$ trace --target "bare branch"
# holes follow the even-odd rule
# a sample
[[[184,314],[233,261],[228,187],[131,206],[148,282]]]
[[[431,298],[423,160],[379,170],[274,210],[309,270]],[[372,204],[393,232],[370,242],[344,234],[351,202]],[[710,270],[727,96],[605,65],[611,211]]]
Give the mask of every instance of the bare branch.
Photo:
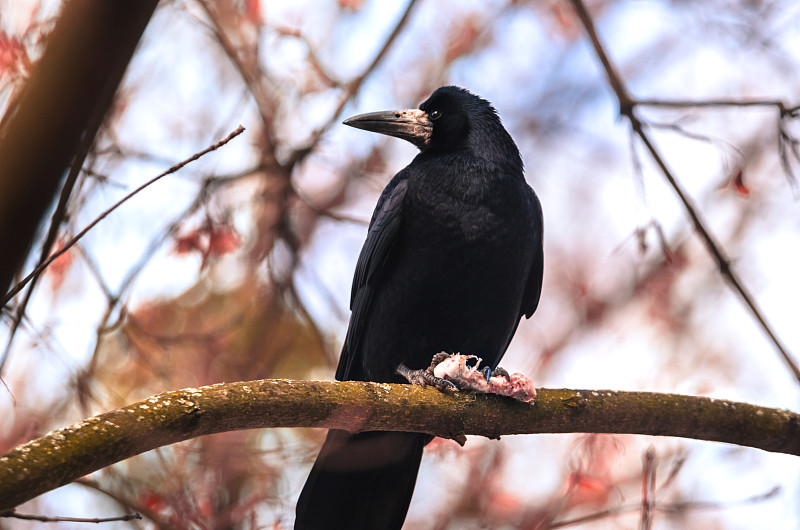
[[[102,213],[81,231],[62,246],[58,251],[54,253],[17,284],[4,296],[0,305],[4,306],[12,298],[34,277],[40,273],[55,260],[66,252],[96,225],[121,205],[147,187],[168,175],[176,172],[188,164],[225,145],[231,140],[246,130],[241,125],[222,140],[182,161],[138,187]]]
[[[651,446],[645,452],[643,456],[643,472],[642,476],[643,482],[642,489],[641,512],[640,530],[651,530],[653,521],[653,511],[655,507],[656,495],[655,487],[657,462],[655,453],[655,449]]]
[[[620,113],[628,119],[633,130],[640,139],[670,185],[677,194],[687,213],[695,230],[716,262],[720,273],[739,296],[767,335],[799,383],[800,381],[800,369],[786,347],[766,319],[762,311],[745,285],[731,265],[731,261],[720,244],[708,228],[698,209],[666,164],[660,153],[644,130],[643,124],[635,114],[636,101],[629,94],[620,75],[609,58],[596,32],[593,21],[582,0],[571,0],[577,14],[587,32],[596,53],[605,70],[610,85],[616,94],[620,107]]]
[[[55,431],[21,446],[0,457],[0,510],[6,510],[103,467],[152,449],[199,436],[235,430],[274,427],[323,427],[359,431],[380,430],[422,432],[463,442],[467,433],[496,439],[505,434],[591,432],[674,436],[723,442],[800,456],[800,414],[724,400],[671,394],[557,389],[540,389],[535,405],[495,396],[460,393],[442,393],[432,388],[375,383],[272,380],[259,381],[224,383],[163,393],[123,408],[108,412]]]
[[[124,498],[118,494],[103,487],[96,481],[84,477],[76,480],[75,483],[102,494],[112,499],[122,507],[128,511],[133,511],[154,522],[157,528],[167,530],[176,530],[173,524],[153,510],[139,503],[134,506],[130,500]]]
[[[799,107],[795,106],[790,106],[779,100],[759,99],[729,99],[707,100],[673,100],[651,99],[638,99],[633,103],[637,106],[644,106],[674,108],[715,108],[738,107],[774,107],[778,109],[781,115],[795,113]]]
[[[780,493],[780,487],[775,487],[766,492],[733,502],[689,502],[661,503],[654,506],[656,512],[671,514],[676,514],[693,510],[703,510],[726,509],[731,507],[757,503],[766,501]],[[546,528],[550,529],[561,528],[578,525],[641,509],[641,504],[629,504],[610,508],[573,519],[555,522]]]
[[[786,121],[798,117],[799,105],[790,106],[780,100],[758,99],[743,99],[739,100],[729,99],[708,100],[704,101],[681,100],[642,99],[633,101],[634,106],[644,106],[668,108],[714,108],[743,107],[775,107],[778,111],[778,151],[782,166],[792,188],[794,192],[798,193],[798,184],[786,150],[786,145],[788,144],[796,161],[800,163],[800,150],[798,150],[798,140],[789,133],[786,127]],[[691,137],[685,130],[681,132]]]
[[[207,25],[236,70],[256,103],[264,132],[270,143],[274,145],[272,134],[272,120],[277,104],[273,97],[280,92],[270,82],[269,78],[265,76],[263,71],[257,61],[246,64],[239,47],[235,45],[226,32],[215,8],[215,4],[206,0],[198,0],[198,3],[210,21]],[[253,50],[253,55],[257,55],[257,50]],[[270,158],[270,163],[274,162],[274,158]]]
[[[345,91],[329,120],[321,127],[313,132],[311,140],[304,147],[297,150],[290,156],[290,164],[298,163],[314,149],[323,135],[334,125],[344,108],[358,92],[364,82],[378,66],[396,39],[401,33],[410,17],[417,0],[409,0],[405,10],[393,29],[372,61],[358,77],[348,83],[343,87]]]
[[[291,37],[298,39],[306,46],[308,53],[308,60],[314,71],[320,75],[327,86],[332,87],[337,87],[343,85],[335,76],[329,72],[320,59],[312,43],[299,29],[279,25],[271,27],[280,35]]]
[[[76,1],[64,5],[42,55],[28,80],[0,121],[1,134],[0,181],[2,188],[0,195],[0,245],[3,249],[3,259],[0,265],[0,282],[6,290],[12,283],[13,277],[22,266],[40,222],[61,184],[64,173],[85,151],[93,138],[109,106],[142,33],[157,5],[156,1],[128,3]]]
[[[128,514],[120,516],[104,518],[85,518],[54,516],[46,516],[30,514],[22,514],[11,511],[0,513],[0,517],[11,518],[44,522],[50,522],[54,523],[61,522],[71,522],[94,523],[114,522],[121,521],[141,520],[142,516],[138,513]]]
[[[69,173],[61,189],[58,203],[51,219],[49,229],[41,248],[37,265],[41,265],[48,257],[56,240],[59,230],[67,215],[67,207],[84,161],[94,141],[94,137],[88,135],[83,137],[72,163]],[[4,371],[5,365],[9,355],[14,338],[18,330],[39,278],[39,274],[35,274],[30,282],[29,287],[20,303],[16,306],[9,331],[5,348],[0,356],[0,377]],[[102,119],[104,115],[94,115],[93,120]],[[99,128],[99,124],[92,124],[91,127],[95,130]]]

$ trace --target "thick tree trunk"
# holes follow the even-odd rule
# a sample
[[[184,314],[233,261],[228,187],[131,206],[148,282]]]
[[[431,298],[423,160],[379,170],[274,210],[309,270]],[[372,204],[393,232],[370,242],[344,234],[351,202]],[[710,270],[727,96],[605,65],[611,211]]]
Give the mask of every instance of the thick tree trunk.
[[[0,252],[0,287],[6,291],[25,260],[40,222],[52,201],[67,170],[74,163],[81,164],[83,156],[76,156],[81,145],[90,145],[111,102],[138,42],[157,4],[157,0],[70,0],[65,5],[48,40],[43,54],[23,88],[13,99],[0,125]]]

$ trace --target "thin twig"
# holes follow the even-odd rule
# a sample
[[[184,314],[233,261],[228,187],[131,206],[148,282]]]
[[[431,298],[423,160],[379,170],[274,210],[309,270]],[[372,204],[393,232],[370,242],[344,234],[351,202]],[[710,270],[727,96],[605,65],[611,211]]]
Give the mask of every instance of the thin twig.
[[[308,53],[308,61],[315,72],[322,77],[326,85],[331,88],[341,86],[343,83],[338,80],[335,76],[329,73],[316,52],[312,43],[299,29],[282,25],[272,26],[273,30],[282,36],[291,37],[298,39],[306,46]]]
[[[792,164],[789,158],[787,150],[787,143],[796,161],[800,161],[800,152],[798,149],[798,140],[791,135],[786,126],[784,119],[778,119],[778,145],[779,155],[783,169],[793,187],[793,190],[796,197],[798,190],[797,178],[792,167]]]
[[[258,61],[252,61],[246,64],[240,51],[242,47],[237,45],[229,38],[215,9],[215,3],[204,0],[198,0],[198,3],[211,23],[200,20],[213,34],[223,51],[228,57],[244,83],[256,104],[264,135],[271,147],[275,145],[272,122],[277,106],[275,95],[280,93],[279,89],[263,71]],[[274,149],[263,149],[261,155],[264,163],[270,166],[277,163],[274,154]],[[258,57],[258,41],[256,41],[255,46],[251,53],[251,57]]]
[[[393,29],[372,61],[359,76],[343,86],[345,92],[331,115],[330,119],[322,126],[313,132],[310,140],[305,146],[295,151],[289,158],[289,164],[295,164],[301,161],[315,148],[321,138],[337,121],[345,107],[358,92],[364,82],[378,66],[406,25],[417,0],[409,0],[405,10]]]
[[[60,228],[67,216],[67,207],[84,162],[95,139],[93,135],[87,135],[82,140],[70,167],[70,171],[61,190],[58,203],[52,216],[48,232],[42,245],[37,265],[41,265],[47,258],[55,242]],[[20,303],[16,306],[5,347],[0,358],[0,376],[2,376],[11,348],[13,341],[31,298],[39,278],[38,274],[31,279],[29,287]],[[99,128],[98,124],[92,128]]]
[[[239,127],[222,140],[182,161],[138,187],[102,213],[94,220],[53,254],[44,262],[38,266],[34,270],[18,283],[4,296],[0,305],[4,306],[34,277],[40,273],[59,257],[69,250],[79,240],[95,226],[117,208],[144,189],[162,178],[179,170],[188,164],[215,150],[219,149],[244,131],[244,127],[240,125]]]
[[[328,218],[335,221],[347,222],[360,225],[367,226],[369,225],[369,220],[358,216],[352,216],[347,214],[335,212],[329,208],[319,207],[313,203],[310,199],[304,196],[300,191],[295,188],[294,192],[296,197],[312,211],[316,215]]]
[[[798,147],[798,141],[787,131],[785,123],[788,119],[797,118],[800,110],[800,105],[790,106],[780,100],[759,99],[743,100],[723,99],[702,101],[682,100],[645,99],[632,101],[634,106],[644,106],[668,108],[716,108],[720,109],[730,107],[775,107],[778,111],[778,150],[782,166],[793,191],[797,195],[799,186],[787,154],[786,145],[790,146],[794,159],[800,162],[800,151]],[[680,131],[690,137],[693,135],[685,131]]]
[[[643,477],[641,508],[641,515],[640,530],[651,530],[653,519],[653,513],[655,506],[655,499],[656,465],[656,458],[654,446],[650,446],[643,455]]]
[[[153,238],[138,260],[129,270],[119,285],[116,298],[122,299],[125,293],[130,289],[132,284],[138,275],[149,262],[158,248],[171,236],[176,233],[185,219],[198,211],[208,200],[210,195],[219,188],[230,185],[259,171],[265,171],[264,166],[258,165],[250,169],[230,175],[219,175],[206,178],[202,181],[201,187],[192,203],[172,220],[160,234]]]
[[[596,53],[605,70],[610,85],[616,94],[620,107],[620,113],[628,119],[633,130],[639,137],[660,170],[680,199],[691,221],[693,227],[716,262],[720,273],[741,298],[764,331],[768,336],[796,379],[800,383],[800,369],[783,343],[766,319],[762,311],[731,265],[731,261],[708,228],[700,213],[687,193],[677,181],[673,174],[645,131],[642,123],[635,114],[636,101],[629,94],[620,75],[610,60],[596,32],[593,21],[582,0],[571,0],[578,16],[587,32]],[[796,108],[787,111],[796,112]]]
[[[62,522],[100,523],[122,521],[141,520],[142,516],[138,513],[128,514],[120,516],[104,518],[86,518],[66,517],[56,516],[54,517],[30,514],[22,514],[11,511],[0,513],[0,517],[14,518],[19,519],[53,523]]]
[[[655,511],[670,514],[683,513],[690,510],[718,510],[766,501],[780,493],[781,488],[777,486],[764,493],[755,495],[747,498],[729,502],[689,502],[661,503],[655,506]],[[630,513],[641,509],[641,504],[630,504],[613,507],[577,518],[554,522],[547,529],[563,528],[569,526],[579,525],[625,513]]]
[[[135,504],[117,493],[102,486],[95,480],[84,478],[80,478],[73,483],[78,484],[102,494],[112,499],[125,509],[130,511],[134,511],[141,514],[146,518],[153,522],[159,529],[166,529],[173,530],[176,528],[170,522],[156,512],[145,506],[140,504]]]
[[[95,261],[93,256],[81,245],[76,244],[75,249],[79,255],[83,258],[85,264],[90,274],[94,279],[97,285],[103,293],[106,298],[109,299],[114,298],[114,294],[112,292],[110,287],[102,275],[99,264]]]
[[[686,456],[682,455],[675,460],[672,464],[670,471],[667,477],[658,489],[657,491],[660,493],[666,489],[670,487],[677,477],[686,462]]]
[[[183,220],[198,211],[207,201],[210,194],[217,189],[234,183],[256,172],[265,170],[259,165],[234,174],[209,176],[203,180],[200,189],[193,201],[150,241],[147,247],[142,253],[140,257],[126,273],[119,285],[116,294],[107,295],[108,303],[105,312],[96,329],[96,336],[92,354],[84,373],[80,374],[79,384],[84,381],[91,381],[98,363],[101,350],[101,341],[102,335],[109,333],[120,327],[125,320],[127,310],[125,305],[125,297],[140,273],[149,263],[158,248],[170,237],[177,232]],[[122,305],[114,323],[108,324],[116,307]],[[87,400],[81,398],[82,410],[86,411]],[[82,391],[90,391],[89,387],[85,386]]]
[[[800,109],[800,106],[790,106],[779,100],[759,99],[741,99],[737,100],[731,99],[705,100],[700,101],[688,100],[639,99],[635,101],[635,105],[640,106],[662,107],[675,108],[714,108],[737,107],[776,107],[783,116],[785,114],[792,115]]]
[[[778,495],[781,491],[781,486],[775,486],[765,493],[754,495],[744,499],[728,502],[698,501],[691,501],[661,504],[656,507],[656,511],[667,513],[681,513],[690,510],[708,510],[727,509],[732,507],[766,501]]]

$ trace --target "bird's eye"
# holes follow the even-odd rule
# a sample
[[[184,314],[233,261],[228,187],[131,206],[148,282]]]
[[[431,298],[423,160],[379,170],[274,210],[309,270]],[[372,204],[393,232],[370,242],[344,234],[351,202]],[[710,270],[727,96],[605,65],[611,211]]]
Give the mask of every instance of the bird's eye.
[[[429,113],[429,116],[431,120],[435,120],[439,118],[442,114],[441,111],[437,110],[434,110]]]

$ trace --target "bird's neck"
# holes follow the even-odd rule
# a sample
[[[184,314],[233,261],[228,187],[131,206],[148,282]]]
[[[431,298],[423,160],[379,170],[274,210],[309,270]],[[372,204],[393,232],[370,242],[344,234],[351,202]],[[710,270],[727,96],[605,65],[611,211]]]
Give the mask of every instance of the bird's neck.
[[[520,182],[524,182],[524,177],[520,168],[507,164],[498,164],[480,157],[465,153],[439,154],[432,156],[426,156],[422,152],[413,163],[419,170],[414,172],[410,186],[421,196],[448,196],[466,204],[485,204],[501,198],[508,192],[517,188]]]

